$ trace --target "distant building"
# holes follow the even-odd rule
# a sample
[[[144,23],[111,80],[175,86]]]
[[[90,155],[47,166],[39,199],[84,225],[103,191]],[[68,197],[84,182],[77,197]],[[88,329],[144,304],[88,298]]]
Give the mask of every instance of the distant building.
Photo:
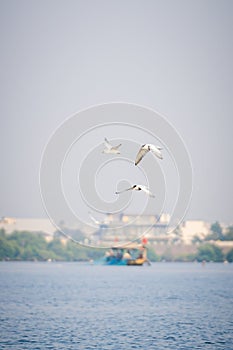
[[[210,232],[210,224],[203,221],[191,220],[193,221],[187,220],[189,221],[185,221],[181,224],[179,229],[180,233],[180,239],[186,244],[191,244],[194,237],[198,237],[201,240],[205,238]]]
[[[167,235],[167,226],[169,222],[170,218],[169,214],[162,214],[161,216],[155,215],[147,215],[127,214],[121,213],[118,217],[118,215],[111,217],[108,214],[109,223],[105,225],[102,230],[96,232],[102,234],[97,237],[103,241],[115,241],[134,240],[146,233],[147,237],[152,240],[161,238],[161,234],[163,239],[168,240],[170,235]],[[103,221],[106,223],[106,220]]]
[[[41,219],[36,218],[16,218],[4,217],[0,219],[0,229],[4,229],[6,233],[11,233],[15,231],[25,231],[38,233],[41,232],[49,236],[53,236],[54,232],[56,231],[56,227],[52,225],[51,221],[50,220],[45,218]]]
[[[185,244],[192,244],[193,239],[196,237],[202,240],[210,233],[211,224],[198,220],[189,220],[182,222],[174,232],[170,233],[167,232],[167,226],[169,223],[170,215],[165,213],[159,216],[155,215],[146,215],[126,214],[122,213],[119,215],[115,215],[107,214],[103,221],[99,223],[98,228],[85,224],[79,224],[74,227],[68,228],[64,225],[63,229],[65,233],[78,241],[93,243],[97,241],[110,241],[135,240],[143,234],[146,233],[147,238],[152,242],[161,244],[179,242]],[[39,219],[33,218],[18,218],[4,217],[0,219],[0,229],[4,229],[6,233],[11,233],[15,231],[25,231],[37,233],[43,233],[46,239],[49,240],[53,238],[57,229],[48,218]],[[61,235],[64,240],[68,239]]]

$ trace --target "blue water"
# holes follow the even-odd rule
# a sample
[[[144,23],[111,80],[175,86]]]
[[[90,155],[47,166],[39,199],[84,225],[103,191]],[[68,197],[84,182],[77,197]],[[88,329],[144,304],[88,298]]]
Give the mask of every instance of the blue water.
[[[0,349],[99,349],[145,349],[233,349],[233,264],[208,264],[204,267],[197,263],[156,263],[151,266],[138,267],[134,266],[99,266],[76,263],[26,263],[0,262]]]

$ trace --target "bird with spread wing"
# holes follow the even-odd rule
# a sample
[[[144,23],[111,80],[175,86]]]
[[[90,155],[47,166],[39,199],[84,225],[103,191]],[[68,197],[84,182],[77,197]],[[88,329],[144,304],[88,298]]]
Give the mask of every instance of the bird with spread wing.
[[[132,187],[125,189],[124,190],[115,192],[116,194],[120,194],[124,192],[132,190],[133,191],[142,191],[151,197],[155,197],[153,193],[149,190],[149,188],[143,185],[133,185]]]
[[[163,159],[162,153],[161,152],[162,148],[158,146],[156,146],[152,144],[146,144],[142,145],[136,157],[135,164],[136,165],[140,164],[139,163],[146,154],[151,151],[152,153],[160,159]]]
[[[119,147],[123,144],[120,144],[116,146],[112,146],[110,142],[106,139],[108,138],[105,138],[105,143],[104,141],[105,147],[105,148],[102,152],[102,153],[109,154],[120,154]]]

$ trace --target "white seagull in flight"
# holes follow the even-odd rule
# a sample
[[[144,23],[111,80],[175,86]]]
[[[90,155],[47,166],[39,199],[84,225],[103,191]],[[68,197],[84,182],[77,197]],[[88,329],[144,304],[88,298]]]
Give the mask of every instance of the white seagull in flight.
[[[95,224],[100,225],[101,223],[101,222],[95,219],[89,211],[88,213],[90,218]]]
[[[120,154],[120,151],[118,150],[119,148],[122,144],[120,144],[116,146],[112,146],[108,140],[107,139],[106,137],[105,139],[105,143],[104,141],[105,147],[105,148],[102,152],[102,153],[109,154]]]
[[[163,159],[162,153],[161,152],[162,148],[158,146],[156,146],[152,144],[146,144],[142,145],[136,157],[135,164],[135,165],[139,165],[138,164],[146,154],[150,151],[156,156],[161,159]]]
[[[133,186],[127,189],[121,190],[123,191],[115,192],[116,194],[120,194],[127,191],[132,190],[138,191],[142,191],[144,192],[151,197],[155,198],[153,197],[155,197],[153,193],[148,189],[149,188],[143,185],[133,185]]]

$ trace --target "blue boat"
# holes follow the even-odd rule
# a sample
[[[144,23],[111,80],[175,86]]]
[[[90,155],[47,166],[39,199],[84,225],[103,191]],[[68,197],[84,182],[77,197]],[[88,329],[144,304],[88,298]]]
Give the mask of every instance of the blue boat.
[[[119,245],[115,245],[111,247],[108,251],[107,250],[103,259],[103,264],[106,265],[115,265],[136,266],[142,266],[145,262],[149,265],[151,264],[150,263],[147,257],[147,249],[145,245],[143,244],[133,243],[129,243],[131,244]]]

